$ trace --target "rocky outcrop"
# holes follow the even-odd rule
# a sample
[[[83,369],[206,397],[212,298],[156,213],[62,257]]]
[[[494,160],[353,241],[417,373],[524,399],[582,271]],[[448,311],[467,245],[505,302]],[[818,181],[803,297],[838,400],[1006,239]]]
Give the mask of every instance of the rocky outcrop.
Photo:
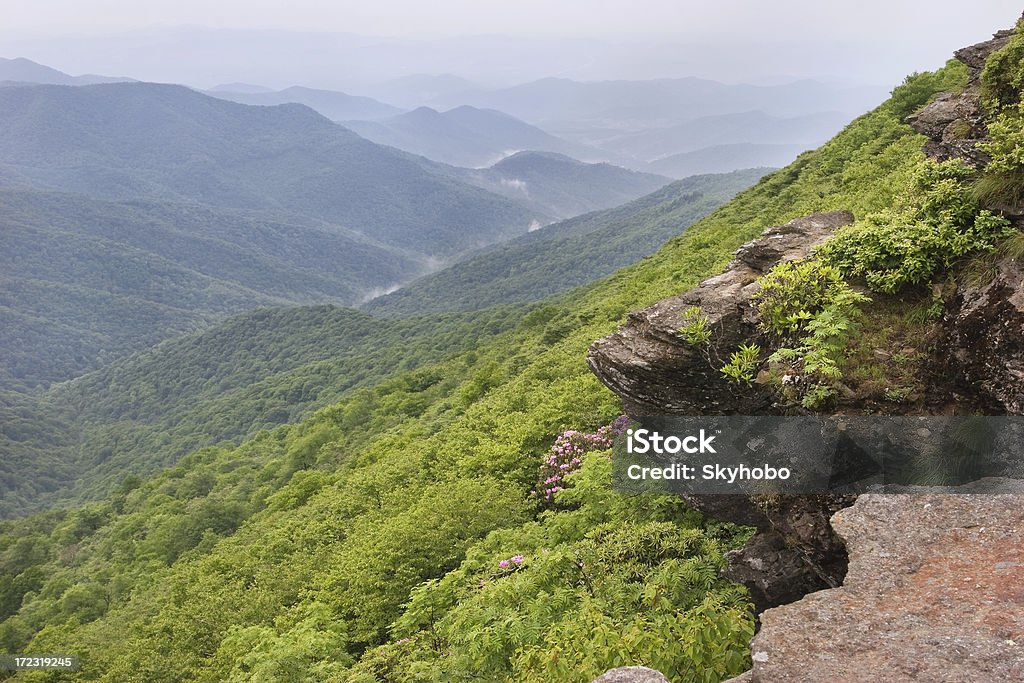
[[[757,239],[739,248],[734,260],[723,273],[705,280],[694,290],[664,300],[646,309],[631,313],[626,323],[617,332],[594,343],[588,352],[588,363],[599,379],[622,398],[626,412],[633,415],[658,414],[700,415],[715,414],[763,414],[771,409],[773,394],[766,388],[739,389],[724,378],[720,369],[739,345],[759,336],[757,310],[750,300],[758,287],[754,281],[778,262],[801,259],[840,227],[853,222],[852,213],[840,212],[813,214],[767,230]],[[715,333],[710,348],[688,344],[679,330],[686,322],[685,312],[697,306]]]
[[[811,594],[794,603],[763,612],[761,629],[752,644],[753,670],[740,679],[747,683],[781,683],[787,681],[987,682],[1024,680],[1024,482],[1006,480],[993,489],[992,482],[981,482],[989,490],[1003,490],[1003,494],[948,493],[865,495],[833,517],[832,525],[843,538],[849,553],[849,570],[842,587]]]
[[[760,616],[760,629],[752,644],[753,669],[732,683],[833,682],[957,682],[1024,681],[1024,481],[985,479],[952,492],[932,490],[855,496],[690,496],[686,499],[710,517],[755,526],[760,530],[742,550],[729,553],[727,576],[748,586]],[[621,396],[630,414],[768,414],[774,409],[767,389],[735,390],[716,373],[729,349],[758,340],[757,313],[751,301],[757,277],[780,260],[800,258],[851,217],[847,214],[817,214],[771,230],[741,249],[726,271],[701,283],[697,288],[633,314],[619,331],[591,346],[590,367],[603,382]],[[989,278],[964,284],[946,301],[946,312],[936,334],[938,352],[929,369],[945,395],[950,386],[957,395],[935,403],[943,412],[1024,415],[1024,257],[1006,253],[992,260]],[[982,170],[989,159],[979,147],[989,135],[981,102],[980,74],[989,55],[1005,45],[1012,32],[1001,31],[990,40],[958,51],[955,56],[968,67],[969,83],[962,93],[943,94],[907,121],[927,138],[924,153],[939,160],[958,158]],[[687,310],[698,305],[714,326],[717,356],[689,346],[678,332]],[[1022,206],[987,206],[1024,225]]]
[[[766,414],[773,410],[774,392],[763,386],[738,388],[726,380],[719,370],[733,349],[760,336],[758,311],[751,298],[757,290],[756,280],[777,263],[801,259],[839,228],[854,221],[850,212],[817,213],[766,230],[761,237],[742,246],[724,272],[701,282],[695,289],[631,314],[619,331],[592,344],[587,359],[594,373],[623,399],[626,412],[635,415],[659,415]],[[711,518],[757,527],[760,531],[745,548],[730,554],[727,576],[748,586],[758,612],[796,599],[809,592],[839,585],[846,571],[844,547],[829,525],[831,514],[855,500],[853,496],[778,496],[763,500],[735,495],[685,495],[686,500]],[[688,344],[678,329],[685,323],[685,312],[697,306],[713,330],[711,349]]]
[[[1008,255],[998,260],[993,266],[993,272],[981,283],[962,286],[947,308],[942,327],[944,337],[940,346],[945,350],[940,370],[953,380],[956,389],[968,402],[981,406],[987,414],[1024,415],[1024,259]]]
[[[967,87],[960,93],[943,93],[917,113],[906,120],[915,130],[929,138],[923,147],[926,154],[940,161],[952,158],[959,158],[978,168],[983,167],[988,161],[988,156],[977,146],[987,140],[988,132],[981,103],[980,74],[989,55],[1004,46],[1013,31],[1000,31],[990,40],[960,50],[955,53],[956,58],[968,67],[969,79]]]

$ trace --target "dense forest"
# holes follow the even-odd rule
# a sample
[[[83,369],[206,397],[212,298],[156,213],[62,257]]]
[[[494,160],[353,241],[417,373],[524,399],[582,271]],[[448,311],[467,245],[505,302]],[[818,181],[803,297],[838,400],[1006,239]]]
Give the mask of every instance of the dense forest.
[[[587,345],[613,330],[629,311],[686,289],[725,266],[736,248],[768,227],[814,211],[851,210],[863,225],[896,229],[910,213],[892,214],[922,175],[922,140],[902,120],[936,93],[964,86],[965,68],[952,63],[937,73],[912,76],[882,105],[854,122],[829,142],[762,180],[640,262],[522,311],[486,309],[419,325],[431,334],[461,336],[458,325],[490,329],[471,342],[418,340],[426,350],[417,366],[383,372],[371,386],[356,387],[298,423],[261,431],[238,446],[203,447],[149,478],[127,477],[108,498],[65,510],[53,510],[0,524],[0,646],[9,652],[75,652],[83,658],[82,680],[197,681],[587,681],[608,668],[626,663],[646,663],[681,681],[717,681],[746,670],[754,619],[743,590],[719,577],[724,553],[745,541],[749,530],[703,519],[674,497],[623,495],[611,492],[608,441],[620,424],[621,405],[586,369]],[[192,381],[161,378],[139,383],[140,401],[162,401],[159,391]],[[1019,65],[995,84],[1019,92]],[[856,237],[835,258],[858,257]],[[1011,167],[1016,141],[1006,136],[1005,164]],[[58,673],[23,674],[24,680],[58,680]],[[1020,124],[1013,102],[1005,100],[1005,118]],[[132,410],[113,401],[111,415]],[[399,321],[390,343],[402,345]],[[1009,51],[1020,62],[1019,37]],[[866,240],[879,232],[853,233]],[[551,488],[554,467],[561,483]]]

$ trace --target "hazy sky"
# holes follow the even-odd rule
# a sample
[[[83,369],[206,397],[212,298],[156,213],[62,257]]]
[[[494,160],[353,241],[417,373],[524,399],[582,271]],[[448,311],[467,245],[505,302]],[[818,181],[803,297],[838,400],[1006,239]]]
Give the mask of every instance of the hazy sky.
[[[1006,24],[1021,12],[1020,3],[1009,0],[925,0],[860,0],[852,3],[823,0],[502,0],[143,0],[4,0],[2,32],[69,31],[106,31],[136,28],[153,24],[194,24],[221,27],[268,28],[345,32],[381,35],[496,33],[619,33],[623,32],[700,34],[736,32],[753,36],[767,29],[794,38],[823,31],[840,38],[866,36],[890,26],[892,32],[931,33],[938,41],[974,28]],[[922,36],[907,35],[911,44]]]
[[[1011,26],[1023,9],[1015,0],[861,0],[854,2],[811,0],[358,0],[0,0],[0,57],[25,56],[72,73],[100,73],[154,80],[174,80],[205,86],[242,79],[275,86],[294,84],[335,87],[421,72],[453,73],[483,82],[502,84],[553,75],[584,79],[700,76],[730,81],[765,82],[805,77],[830,78],[889,86],[908,72],[939,67],[955,48],[985,39],[994,29]],[[222,29],[268,29],[320,33],[310,38],[226,31]],[[376,43],[355,40],[350,34],[383,37]],[[484,41],[478,37],[499,35],[508,39]],[[221,29],[203,34],[198,27]]]

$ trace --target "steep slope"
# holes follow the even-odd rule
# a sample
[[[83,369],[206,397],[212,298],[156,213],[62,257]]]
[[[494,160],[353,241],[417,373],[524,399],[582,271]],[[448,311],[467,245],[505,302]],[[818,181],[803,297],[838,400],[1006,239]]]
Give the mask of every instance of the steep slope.
[[[425,311],[470,310],[505,302],[539,300],[604,276],[653,252],[668,239],[685,231],[689,225],[729,200],[733,195],[755,183],[766,172],[760,168],[719,176],[699,176],[673,183],[649,195],[617,208],[589,214],[548,226],[469,258],[449,268],[416,281],[392,293],[372,300],[364,306],[364,310],[387,316],[410,315]]]
[[[235,317],[197,333],[170,340],[39,394],[18,394],[0,391],[0,462],[0,516],[10,516],[52,505],[103,498],[127,475],[146,475],[175,463],[180,457],[197,448],[240,439],[300,418],[354,389],[374,385],[401,368],[409,370],[473,346],[512,326],[522,313],[521,309],[497,308],[482,316],[453,315],[409,318],[399,321],[384,321],[345,307],[318,306],[259,310]]]
[[[307,88],[295,86],[278,91],[262,92],[245,92],[234,89],[230,86],[222,86],[205,92],[214,97],[249,105],[270,106],[291,103],[303,104],[334,121],[342,121],[350,119],[370,120],[394,116],[403,113],[401,109],[368,97],[351,95],[342,92]],[[234,86],[245,88],[244,84]]]
[[[209,97],[181,87],[138,83],[78,87],[44,86],[3,88],[0,95],[0,171],[8,183],[18,181],[115,200],[135,199],[188,200],[226,208],[286,211],[335,223],[381,243],[443,259],[522,233],[537,216],[506,199],[425,169],[416,159],[368,142],[303,106],[251,107]]]
[[[523,150],[535,150],[561,153],[585,160],[604,159],[608,154],[558,138],[536,127],[496,110],[459,106],[443,113],[425,106],[381,121],[344,121],[345,126],[376,143],[391,146],[441,162],[459,166],[475,168],[493,164],[509,154]]]
[[[0,387],[27,387],[68,379],[167,338],[198,329],[228,315],[260,306],[331,302],[355,304],[373,291],[387,288],[422,271],[423,266],[410,257],[374,244],[360,235],[299,217],[216,209],[195,204],[97,201],[75,194],[0,190],[0,282]]]

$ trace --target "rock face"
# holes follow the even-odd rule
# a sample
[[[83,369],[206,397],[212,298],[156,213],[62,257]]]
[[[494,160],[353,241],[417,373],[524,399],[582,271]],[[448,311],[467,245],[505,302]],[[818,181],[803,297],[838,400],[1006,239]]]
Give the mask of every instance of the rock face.
[[[946,349],[944,372],[955,380],[956,390],[971,401],[986,408],[986,414],[1024,415],[1024,260],[1008,255],[997,262],[990,280],[980,285],[962,287],[948,307],[943,326],[944,336],[942,347]]]
[[[733,505],[740,508],[748,501],[762,516],[755,525],[760,530],[743,548],[726,554],[728,565],[722,575],[747,587],[757,613],[796,600],[810,592],[835,587],[841,584],[847,572],[847,557],[844,544],[829,524],[830,515],[852,504],[857,498],[852,495],[828,495],[808,496],[788,495],[765,502],[731,495]],[[697,495],[688,499],[696,507],[712,517],[740,523],[727,511],[720,511],[717,517]]]
[[[952,158],[959,158],[976,167],[983,167],[988,161],[988,156],[976,146],[987,139],[988,133],[984,112],[980,103],[980,74],[989,55],[1004,46],[1013,31],[999,31],[991,40],[961,49],[954,56],[968,67],[969,80],[964,92],[956,94],[943,93],[919,112],[906,119],[910,126],[928,138],[923,148],[926,154],[940,161]]]
[[[758,336],[756,307],[750,301],[757,287],[754,281],[778,262],[796,260],[805,256],[839,227],[854,222],[849,211],[814,214],[765,231],[762,236],[738,249],[734,260],[723,273],[705,280],[694,290],[661,301],[649,308],[631,313],[626,323],[617,332],[594,343],[588,352],[588,363],[599,379],[623,399],[626,412],[635,415],[763,414],[771,409],[772,395],[767,389],[740,390],[726,380],[719,370],[738,346]],[[688,344],[678,330],[685,324],[685,311],[698,306],[714,331],[712,349]]]
[[[741,680],[751,683],[779,683],[787,681],[987,682],[1024,680],[1024,481],[1006,481],[1001,495],[950,493],[865,495],[833,517],[832,524],[845,541],[849,554],[849,571],[841,588],[813,593],[792,604],[768,610],[761,615],[762,628],[752,643],[753,669]]]
[[[587,359],[596,376],[623,399],[626,412],[635,415],[765,414],[772,411],[773,392],[760,386],[738,389],[718,371],[735,347],[759,337],[757,309],[751,298],[757,290],[756,280],[778,262],[802,259],[840,227],[854,221],[850,212],[817,213],[767,230],[759,238],[742,246],[725,272],[705,280],[695,289],[632,314],[617,332],[591,345]],[[855,500],[853,496],[784,496],[765,501],[734,495],[692,495],[685,499],[711,518],[757,527],[759,532],[744,549],[730,554],[727,576],[748,586],[758,612],[797,599],[805,593],[839,585],[846,571],[846,558],[842,543],[829,526],[831,514]],[[688,344],[679,332],[686,311],[697,305],[714,331],[710,350]]]

